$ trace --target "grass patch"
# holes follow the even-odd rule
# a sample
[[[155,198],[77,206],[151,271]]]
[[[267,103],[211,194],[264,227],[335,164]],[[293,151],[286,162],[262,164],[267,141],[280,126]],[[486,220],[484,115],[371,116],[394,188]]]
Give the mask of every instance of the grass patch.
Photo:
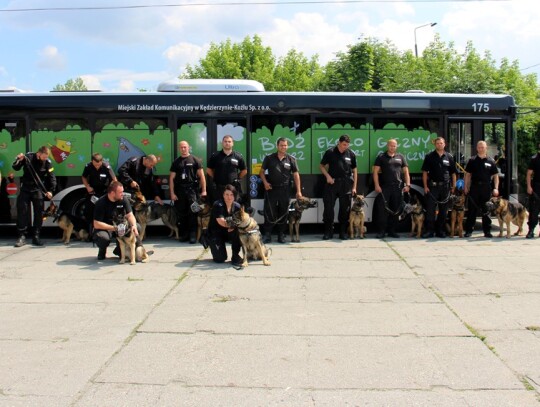
[[[128,282],[143,281],[145,280],[141,278],[136,278],[128,277],[127,280]]]
[[[486,338],[485,336],[480,334],[475,328],[466,323],[465,324],[465,325],[467,328],[472,334],[483,342],[485,342]]]
[[[212,300],[212,302],[221,303],[223,303],[236,300],[236,298],[228,295],[223,296],[219,295],[214,295],[214,297]]]
[[[524,386],[526,390],[530,391],[534,391],[536,390],[534,386],[531,385],[529,381],[528,381],[526,377],[521,377],[521,379],[520,379]]]
[[[540,331],[540,326],[530,326],[526,327],[527,330],[534,331]]]

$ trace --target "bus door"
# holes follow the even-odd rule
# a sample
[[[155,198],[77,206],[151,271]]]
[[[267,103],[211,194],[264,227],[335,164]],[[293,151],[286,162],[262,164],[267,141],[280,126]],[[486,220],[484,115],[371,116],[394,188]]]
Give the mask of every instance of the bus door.
[[[476,154],[475,141],[475,137],[473,137],[473,121],[458,121],[450,120],[448,126],[449,126],[446,139],[447,149],[454,157],[458,171],[458,178],[464,178],[464,170],[467,162],[472,155]]]
[[[224,136],[229,135],[233,138],[234,144],[233,149],[239,152],[243,155],[247,163],[247,128],[245,118],[211,119],[206,120],[198,118],[193,120],[187,119],[178,120],[177,125],[177,142],[186,141],[190,144],[191,153],[202,160],[204,170],[206,171],[208,160],[213,153],[222,149],[222,140]],[[248,190],[244,180],[242,187],[244,191]],[[178,155],[178,149],[175,154]]]
[[[26,153],[28,150],[26,144],[26,125],[24,120],[10,119],[0,119],[0,224],[16,222],[16,200],[19,190],[19,184],[18,179],[22,174],[22,170],[15,172],[11,167],[16,156],[20,153]]]
[[[507,196],[509,189],[509,184],[510,180],[505,179],[508,171],[506,152],[506,142],[508,127],[505,122],[497,121],[473,120],[449,120],[448,142],[447,143],[449,152],[453,154],[458,165],[458,171],[461,176],[469,158],[477,153],[476,148],[478,141],[484,140],[487,144],[488,149],[487,154],[496,160],[499,171],[500,181],[499,189],[502,195]]]

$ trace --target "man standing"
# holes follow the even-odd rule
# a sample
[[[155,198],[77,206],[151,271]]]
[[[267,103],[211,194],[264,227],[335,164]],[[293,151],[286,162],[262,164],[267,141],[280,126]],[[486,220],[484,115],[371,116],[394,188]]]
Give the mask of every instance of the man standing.
[[[217,152],[213,153],[208,162],[206,171],[208,176],[212,178],[214,182],[214,186],[211,197],[213,201],[221,199],[226,185],[233,185],[237,192],[239,199],[241,195],[241,179],[245,177],[247,173],[247,169],[245,161],[242,155],[238,152],[233,150],[233,138],[229,135],[225,135],[222,140],[222,150]]]
[[[147,199],[153,199],[161,205],[163,204],[160,194],[159,188],[155,181],[154,168],[157,163],[157,157],[150,153],[149,155],[140,157],[130,157],[118,170],[118,179],[123,185],[125,189],[129,192],[139,189],[145,197]]]
[[[265,221],[264,228],[265,234],[264,243],[270,243],[273,226],[277,226],[279,243],[285,243],[284,234],[288,218],[288,211],[290,196],[289,188],[293,179],[296,189],[296,198],[302,197],[300,179],[296,159],[287,153],[288,145],[288,141],[282,137],[277,140],[277,152],[269,155],[264,158],[259,175],[263,183],[265,189],[264,212]]]
[[[422,236],[424,238],[430,238],[435,236],[442,238],[446,238],[445,225],[451,190],[454,190],[456,182],[456,166],[452,155],[445,151],[445,141],[443,137],[437,137],[435,140],[435,150],[426,155],[422,167],[423,174],[422,178],[426,200],[426,215],[425,230]],[[438,216],[435,215],[438,206]]]
[[[18,154],[11,167],[17,171],[23,168],[23,174],[21,178],[21,186],[19,195],[17,199],[17,220],[18,238],[14,247],[21,247],[26,244],[25,237],[26,237],[29,220],[29,215],[30,203],[33,207],[33,233],[32,244],[36,246],[43,246],[40,236],[43,220],[43,213],[44,197],[51,199],[56,186],[56,178],[53,172],[53,168],[49,158],[50,151],[47,146],[41,146],[36,153]]]
[[[375,191],[379,193],[377,197],[377,204],[379,217],[377,238],[382,239],[387,235],[393,238],[400,238],[396,231],[400,209],[403,204],[403,197],[402,192],[409,192],[410,188],[410,176],[408,166],[405,157],[401,154],[397,153],[397,140],[391,138],[387,143],[387,151],[378,155],[373,166],[373,178],[375,187]],[[402,174],[406,185],[403,186]]]
[[[110,183],[117,180],[112,168],[108,164],[103,162],[103,156],[99,153],[93,153],[91,162],[86,164],[82,174],[82,181],[89,195],[95,195],[98,199],[105,194]]]
[[[491,219],[484,204],[493,196],[499,196],[498,186],[499,182],[498,171],[495,161],[490,157],[487,156],[487,145],[485,141],[479,141],[477,144],[477,155],[470,158],[466,165],[465,184],[464,191],[468,198],[468,214],[464,229],[465,229],[464,237],[470,237],[474,229],[478,212],[482,212],[482,228],[485,237],[491,238]]]
[[[324,188],[323,197],[324,209],[323,213],[324,231],[323,240],[328,240],[333,238],[334,208],[336,199],[339,199],[339,206],[338,221],[340,225],[339,233],[339,237],[342,241],[347,239],[347,231],[351,200],[352,195],[356,195],[357,183],[357,166],[355,153],[349,149],[350,143],[350,138],[347,134],[339,137],[338,145],[326,151],[320,163],[320,169],[326,180]]]
[[[171,164],[169,180],[171,201],[173,201],[179,220],[179,225],[182,235],[180,240],[184,242],[189,240],[190,244],[196,243],[197,216],[191,209],[191,205],[199,200],[199,196],[206,196],[206,182],[201,160],[190,154],[190,147],[187,141],[181,141],[179,144],[180,156]]]
[[[116,230],[113,220],[121,216],[127,219],[132,232],[137,238],[137,245],[140,245],[138,228],[129,200],[124,195],[124,187],[119,181],[114,181],[107,187],[107,194],[101,197],[96,203],[94,213],[93,227],[94,231],[93,240],[99,248],[97,259],[100,261],[106,259],[106,251],[112,240],[115,236]],[[119,250],[115,249],[114,253],[119,255]]]
[[[529,230],[526,236],[529,239],[534,238],[534,230],[538,222],[538,218],[540,210],[540,142],[538,145],[538,152],[531,157],[526,174],[527,192],[529,196],[529,218],[528,222]]]

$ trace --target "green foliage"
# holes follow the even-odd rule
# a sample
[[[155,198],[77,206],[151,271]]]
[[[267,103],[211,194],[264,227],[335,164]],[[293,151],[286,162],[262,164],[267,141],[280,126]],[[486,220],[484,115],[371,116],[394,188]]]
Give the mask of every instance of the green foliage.
[[[536,149],[536,144],[540,139],[540,91],[535,74],[522,75],[517,61],[511,62],[503,58],[498,67],[490,52],[478,53],[472,42],[467,43],[465,50],[461,52],[456,49],[453,42],[445,43],[437,36],[418,58],[410,51],[400,51],[388,40],[382,41],[369,37],[349,46],[346,52],[337,52],[335,59],[323,66],[319,65],[317,55],[310,59],[293,49],[277,61],[270,48],[263,46],[261,38],[256,35],[252,38],[246,37],[240,44],[233,44],[230,40],[217,44],[212,43],[206,56],[196,65],[187,67],[183,78],[218,78],[251,79],[262,82],[267,90],[278,91],[327,91],[402,92],[413,89],[441,93],[491,93],[512,95],[520,109],[516,124],[518,145],[518,165],[520,174],[525,174],[527,162]]]
[[[53,88],[53,91],[84,91],[88,90],[82,79],[79,77],[75,79],[69,79],[64,85],[58,84]]]

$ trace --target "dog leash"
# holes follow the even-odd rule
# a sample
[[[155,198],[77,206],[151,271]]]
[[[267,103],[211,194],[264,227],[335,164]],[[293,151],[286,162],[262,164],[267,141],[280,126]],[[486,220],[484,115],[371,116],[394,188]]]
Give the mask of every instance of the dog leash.
[[[391,214],[389,215],[395,216],[399,215],[404,212],[403,211],[405,206],[404,199],[401,200],[401,203],[399,208],[395,211],[391,210],[388,205],[388,203],[385,197],[383,192],[381,190],[381,193],[380,193],[383,199],[384,207],[387,212]],[[404,194],[403,193],[403,192],[401,194],[403,199]]]
[[[282,221],[284,219],[288,216],[290,210],[288,206],[288,208],[284,215],[283,215],[277,219],[275,219],[271,205],[268,205],[270,212],[271,218],[276,220],[270,221],[266,219],[268,219],[267,212],[266,210],[263,210],[264,218],[265,216],[265,221],[270,224],[275,225]],[[265,191],[265,200],[269,199],[268,198],[268,193],[269,192]]]
[[[45,186],[39,177],[34,168],[29,158],[25,155],[24,154],[25,163],[28,170],[34,181],[44,195],[46,195],[48,192]]]

